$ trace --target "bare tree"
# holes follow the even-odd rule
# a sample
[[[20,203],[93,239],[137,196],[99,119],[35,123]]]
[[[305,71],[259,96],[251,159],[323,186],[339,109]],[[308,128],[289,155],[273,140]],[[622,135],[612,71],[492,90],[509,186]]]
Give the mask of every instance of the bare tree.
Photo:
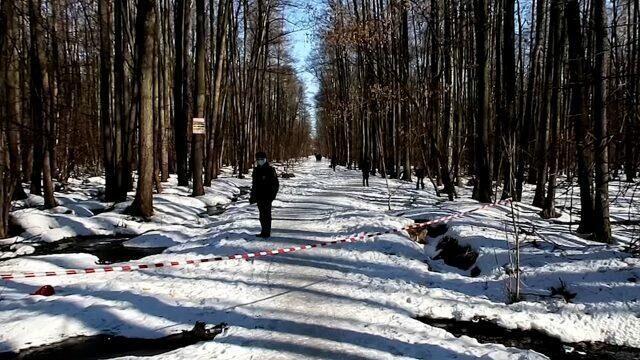
[[[8,1],[3,1],[0,20],[4,25],[2,31],[4,39],[1,47],[2,67],[3,74],[6,74],[5,83],[6,88],[2,99],[6,99],[6,110],[2,112],[6,114],[7,122],[6,126],[8,151],[10,168],[10,172],[13,178],[16,183],[14,187],[13,200],[19,200],[27,198],[21,183],[22,174],[21,159],[21,143],[20,128],[23,124],[21,107],[20,82],[20,62],[18,49],[20,45],[20,35],[18,27],[18,18],[16,12],[16,5]]]
[[[549,121],[551,138],[548,154],[546,151],[542,156],[549,158],[548,181],[547,191],[542,212],[542,216],[546,218],[557,217],[558,215],[555,209],[555,195],[557,174],[558,170],[559,142],[560,102],[559,93],[560,89],[562,64],[564,51],[562,51],[563,46],[561,14],[562,8],[560,1],[556,0],[551,0],[549,4],[550,12],[548,50],[547,54],[548,58],[547,60],[548,64],[547,71],[548,80],[546,93],[548,94],[547,108],[548,120],[540,122],[543,124]],[[547,169],[539,169],[537,170],[545,173]]]
[[[187,139],[188,132],[185,105],[185,92],[187,88],[185,82],[185,65],[186,53],[188,44],[186,42],[188,30],[186,24],[190,6],[185,6],[185,1],[188,2],[191,0],[177,0],[174,17],[175,41],[174,92],[174,138],[177,164],[178,184],[182,186],[188,186],[188,182],[189,178],[188,174]]]
[[[587,110],[586,98],[584,90],[586,86],[585,76],[586,66],[585,62],[579,4],[578,0],[567,0],[565,4],[566,31],[568,36],[569,58],[569,68],[571,95],[569,118],[573,125],[576,141],[576,150],[578,179],[580,190],[580,223],[577,232],[590,234],[593,230],[594,217],[593,182],[591,167],[592,161],[592,156],[587,146],[589,142],[588,134],[591,127],[589,121]]]
[[[607,122],[605,101],[606,97],[606,88],[604,84],[606,51],[605,44],[607,33],[605,21],[606,17],[604,0],[592,0],[591,4],[592,10],[592,35],[594,39],[593,93],[592,98],[592,115],[596,147],[595,156],[595,196],[594,229],[597,240],[608,243],[612,242],[609,212],[609,196],[608,192],[609,170],[608,158],[609,140],[607,136]]]
[[[0,116],[0,238],[4,238],[8,236],[9,226],[9,214],[13,193],[13,189],[17,182],[12,170],[14,166],[12,163],[13,157],[9,155],[10,149],[8,138],[9,130],[9,122],[13,120],[11,116],[13,112],[12,104],[7,95],[12,90],[10,77],[16,76],[10,73],[13,70],[11,56],[11,51],[6,51],[13,48],[10,44],[15,28],[10,20],[13,15],[13,4],[7,1],[3,1],[0,5],[0,51],[0,92],[0,114],[8,114],[5,116]]]
[[[50,142],[55,141],[51,129],[53,121],[50,104],[51,98],[46,94],[50,94],[50,79],[46,64],[48,58],[46,52],[48,48],[43,35],[43,20],[41,14],[41,2],[37,0],[29,0],[29,10],[31,45],[30,49],[31,71],[31,80],[30,87],[31,93],[32,119],[34,126],[34,131],[37,138],[34,142],[34,164],[31,187],[32,193],[39,194],[44,187],[45,208],[53,208],[57,205],[53,192],[53,185],[51,163],[51,151]]]
[[[98,0],[98,7],[100,46],[100,121],[102,133],[103,153],[103,162],[105,169],[105,197],[107,201],[111,201],[116,200],[118,189],[116,170],[116,156],[115,158],[116,145],[114,140],[115,136],[115,132],[111,109],[112,99],[111,83],[112,65],[112,54],[111,19],[110,2],[106,0]]]
[[[205,74],[205,33],[206,33],[204,21],[205,11],[205,0],[196,0],[196,26],[197,30],[196,39],[196,65],[195,92],[194,117],[201,118],[205,118],[205,97],[206,93]],[[203,181],[204,134],[193,133],[192,148],[193,153],[191,166],[193,175],[193,196],[199,196],[204,194]]]
[[[153,216],[153,186],[154,160],[153,109],[154,105],[153,98],[154,57],[158,55],[154,54],[154,40],[156,36],[156,0],[139,0],[137,9],[136,32],[136,60],[135,77],[139,91],[138,99],[140,128],[139,133],[139,155],[138,178],[136,194],[132,207],[132,213],[145,217]]]
[[[489,110],[490,92],[489,81],[491,73],[490,62],[488,58],[489,48],[489,44],[487,32],[488,22],[487,16],[488,6],[486,0],[474,0],[475,29],[476,75],[477,80],[476,93],[478,108],[476,115],[476,121],[475,148],[477,180],[474,189],[474,198],[481,202],[491,202],[491,175],[489,153]]]

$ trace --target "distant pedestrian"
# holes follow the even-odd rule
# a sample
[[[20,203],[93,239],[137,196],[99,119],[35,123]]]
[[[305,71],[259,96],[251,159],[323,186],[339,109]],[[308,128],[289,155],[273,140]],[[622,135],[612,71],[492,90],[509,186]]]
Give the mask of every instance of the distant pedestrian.
[[[250,204],[257,204],[259,211],[259,215],[261,227],[261,232],[256,237],[267,238],[271,236],[271,227],[272,217],[271,213],[273,200],[275,199],[279,189],[279,183],[275,169],[268,163],[266,152],[257,152],[255,157],[256,159],[256,166],[253,170],[252,179],[252,186],[250,196]]]
[[[336,170],[337,162],[336,157],[335,155],[332,155],[331,160],[331,167],[335,173]]]
[[[317,162],[318,160],[318,162],[322,160],[322,155],[320,153],[316,153],[315,156]]]
[[[416,190],[420,189],[420,185],[423,191],[425,187],[424,182],[425,173],[426,173],[424,166],[421,164],[419,164],[415,166],[415,175],[417,178],[416,186]]]
[[[363,184],[363,186],[369,187],[369,175],[371,167],[371,165],[370,161],[368,157],[363,157],[361,161],[359,166],[362,172]]]

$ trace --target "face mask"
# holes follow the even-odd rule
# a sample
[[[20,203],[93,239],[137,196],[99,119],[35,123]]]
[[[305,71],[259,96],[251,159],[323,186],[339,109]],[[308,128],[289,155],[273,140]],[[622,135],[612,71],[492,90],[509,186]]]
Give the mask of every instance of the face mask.
[[[257,163],[259,166],[263,166],[266,162],[266,159],[259,159],[258,158]]]

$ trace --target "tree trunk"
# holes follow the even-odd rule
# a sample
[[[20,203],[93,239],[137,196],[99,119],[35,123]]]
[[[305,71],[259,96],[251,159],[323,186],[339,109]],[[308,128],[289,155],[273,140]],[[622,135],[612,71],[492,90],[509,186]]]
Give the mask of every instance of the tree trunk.
[[[102,133],[103,155],[103,163],[105,170],[105,201],[115,201],[118,193],[118,181],[115,168],[115,146],[114,125],[112,120],[111,107],[111,54],[112,48],[110,12],[108,0],[98,0],[98,7],[100,50],[100,121]]]
[[[232,18],[232,1],[226,0],[224,2],[225,8],[217,10],[223,12],[218,21],[223,21],[223,25],[218,27],[216,48],[218,52],[216,56],[214,88],[212,98],[213,106],[212,117],[212,121],[215,125],[213,136],[214,142],[213,153],[214,157],[211,177],[216,178],[220,169],[223,157],[223,145],[225,137],[224,130],[225,121],[229,121],[223,116],[224,102],[224,97],[221,90],[224,77],[225,77],[225,64],[229,63],[231,58],[230,51],[227,46],[229,33],[233,27]]]
[[[45,53],[47,47],[43,37],[43,27],[41,13],[41,4],[39,0],[29,0],[30,31],[31,37],[31,85],[32,116],[35,133],[38,138],[34,143],[37,149],[34,153],[34,167],[31,188],[36,190],[36,194],[40,193],[40,189],[44,187],[44,207],[48,209],[57,206],[53,192],[53,187],[50,158],[50,148],[49,143],[54,139],[51,130],[51,120],[50,107],[46,100],[45,94],[50,94],[50,85],[49,74],[46,67],[47,57]]]
[[[161,110],[162,114],[160,128],[161,126],[160,143],[160,160],[161,182],[167,182],[169,178],[169,167],[170,159],[169,154],[170,148],[169,144],[170,138],[170,122],[171,96],[169,90],[171,85],[170,80],[170,66],[171,58],[169,41],[170,35],[170,23],[169,16],[170,10],[169,6],[170,2],[166,0],[163,4],[164,9],[162,14],[157,15],[162,17],[162,35],[159,37],[163,52],[159,55],[163,57],[160,71],[162,77],[163,85],[161,94],[163,106]]]
[[[125,201],[132,181],[131,169],[129,164],[132,157],[132,148],[133,146],[129,129],[132,118],[129,107],[131,103],[128,96],[131,94],[130,85],[130,77],[127,64],[128,57],[129,52],[125,35],[127,32],[128,0],[115,0],[114,16],[115,30],[115,63],[120,65],[113,67],[114,75],[114,106],[115,111],[112,115],[113,119],[113,153],[115,184],[113,196],[113,200],[118,202]]]
[[[536,82],[538,81],[540,52],[544,45],[543,36],[544,32],[543,25],[544,25],[545,3],[543,0],[537,0],[536,7],[536,16],[535,37],[533,40],[533,46],[531,50],[529,72],[524,113],[522,119],[521,126],[518,163],[516,178],[516,200],[520,201],[523,189],[523,184],[525,180],[526,160],[531,158],[530,151],[530,135],[535,127],[535,107]],[[530,159],[529,164],[528,182],[533,183],[537,177],[536,167],[532,165]]]
[[[155,0],[139,0],[137,10],[136,33],[136,71],[135,78],[138,84],[139,92],[139,121],[140,125],[139,136],[139,153],[138,180],[135,199],[132,205],[132,213],[148,218],[153,215],[154,136],[153,131],[153,102],[154,50],[154,40],[156,36],[156,11]]]
[[[606,98],[606,90],[604,81],[606,52],[605,43],[607,35],[606,25],[605,0],[592,0],[593,32],[595,49],[594,53],[595,61],[593,69],[593,85],[592,108],[596,149],[595,156],[595,209],[594,228],[596,240],[612,244],[611,230],[609,214],[609,202],[608,185],[609,177],[608,154],[609,141],[607,137]]]
[[[0,123],[0,240],[9,236],[9,214],[11,207],[11,201],[14,185],[16,182],[11,173],[10,168],[8,149],[6,137],[7,131],[7,124],[3,119]],[[2,80],[0,80],[0,85],[4,85]]]
[[[551,129],[551,141],[549,149],[550,166],[549,169],[547,194],[544,200],[544,206],[542,212],[543,218],[550,218],[559,216],[555,210],[555,191],[558,167],[559,147],[559,97],[560,81],[563,57],[563,53],[562,25],[560,21],[561,5],[560,0],[551,0],[549,5],[550,9],[549,34],[549,55],[552,60],[551,82],[549,84],[548,112]]]
[[[6,125],[10,170],[11,178],[15,180],[14,191],[12,195],[13,200],[21,200],[27,197],[21,183],[22,174],[21,161],[21,145],[20,128],[22,125],[20,87],[20,67],[18,50],[20,46],[19,41],[19,30],[17,24],[17,18],[15,12],[15,5],[9,1],[3,1],[0,20],[5,23],[4,38],[0,54],[3,57],[4,65],[0,71],[6,71],[5,89],[5,93],[3,97],[7,99],[6,110],[7,123]]]
[[[12,74],[12,56],[8,55],[14,52],[8,50],[14,47],[9,45],[14,34],[15,27],[13,23],[13,3],[5,0],[0,5],[0,114],[6,114],[9,116],[0,116],[0,240],[9,236],[9,215],[13,193],[14,184],[19,184],[19,178],[14,178],[12,158],[9,153],[10,147],[8,139],[10,130],[9,126],[9,122],[13,120],[10,114],[14,111],[10,108],[14,105],[8,99],[8,94],[11,90],[10,77],[16,76]]]
[[[489,105],[490,91],[489,82],[491,71],[490,63],[488,59],[489,48],[489,43],[487,40],[487,29],[488,25],[487,16],[487,4],[486,0],[474,0],[475,27],[476,47],[476,77],[477,81],[476,94],[477,107],[476,132],[476,145],[475,149],[477,182],[475,184],[474,195],[474,199],[484,203],[491,203],[491,177],[489,153]]]
[[[205,97],[206,93],[205,74],[205,26],[204,22],[205,0],[196,0],[196,26],[197,30],[196,41],[196,69],[195,92],[194,117],[201,118],[205,118]],[[203,180],[203,168],[204,134],[194,134],[192,139],[193,143],[192,148],[193,153],[192,158],[193,188],[192,196],[198,196],[204,195]]]
[[[516,74],[515,55],[515,0],[504,0],[502,28],[503,33],[502,40],[503,44],[502,53],[502,67],[503,72],[501,77],[503,93],[502,106],[502,111],[504,115],[503,132],[503,156],[505,161],[504,170],[504,181],[502,199],[511,198],[515,197],[513,184],[515,172],[516,154],[515,149],[516,123],[516,85],[512,74]]]
[[[583,39],[579,5],[578,0],[567,0],[565,4],[565,15],[566,19],[569,51],[569,67],[571,98],[569,118],[573,122],[576,141],[576,149],[578,180],[580,191],[581,208],[580,213],[580,222],[577,232],[582,233],[592,233],[594,221],[594,203],[592,185],[592,156],[586,145],[589,141],[588,134],[591,127],[587,111],[586,98],[584,93],[585,85],[585,65],[584,51],[582,43]]]
[[[121,174],[121,188],[118,198],[121,200],[126,200],[128,190],[133,190],[133,169],[135,165],[136,156],[134,151],[134,147],[136,140],[136,123],[137,111],[136,102],[132,100],[138,96],[136,84],[132,76],[132,69],[128,64],[135,62],[131,48],[135,45],[132,36],[133,30],[131,24],[135,21],[130,18],[132,12],[128,0],[118,0],[120,8],[120,19],[124,36],[120,54],[118,54],[119,47],[116,47],[116,58],[119,64],[121,63],[126,65],[116,67],[117,71],[116,73],[123,82],[117,84],[122,92],[118,94],[121,98],[122,105],[119,105],[121,113],[120,124],[120,131],[122,159],[120,166],[122,167]]]
[[[188,177],[187,137],[188,133],[185,109],[185,84],[184,73],[186,52],[185,34],[188,30],[185,26],[185,19],[186,15],[185,2],[191,0],[177,0],[175,12],[175,45],[174,92],[174,138],[177,164],[178,182],[178,186],[188,186],[189,176]]]
[[[541,99],[546,99],[540,103],[540,110],[538,114],[538,123],[537,127],[538,133],[536,141],[536,154],[535,159],[536,175],[536,187],[533,202],[533,206],[544,208],[545,192],[545,187],[548,179],[549,149],[549,132],[550,118],[549,120],[550,99],[552,88],[554,65],[554,56],[551,49],[554,37],[554,32],[551,27],[551,19],[547,36],[547,43],[549,48],[546,52]]]

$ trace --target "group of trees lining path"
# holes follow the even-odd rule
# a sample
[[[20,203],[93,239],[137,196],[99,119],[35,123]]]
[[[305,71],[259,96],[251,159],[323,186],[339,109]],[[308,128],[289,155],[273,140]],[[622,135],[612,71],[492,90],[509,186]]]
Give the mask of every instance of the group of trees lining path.
[[[193,195],[200,195],[218,174],[223,164],[233,164],[239,176],[247,173],[257,149],[264,150],[277,160],[310,153],[311,119],[304,100],[303,84],[297,76],[287,49],[283,0],[0,0],[0,238],[6,237],[11,200],[25,198],[22,183],[30,183],[30,193],[44,196],[45,208],[55,207],[54,184],[64,185],[71,176],[104,173],[106,180],[105,201],[126,201],[127,191],[134,189],[134,174],[138,174],[135,200],[130,209],[132,213],[146,217],[153,214],[152,193],[161,190],[170,173],[177,173],[179,185],[188,186],[192,181]],[[192,118],[206,118],[205,134],[192,133]]]
[[[559,174],[578,179],[582,209],[579,232],[591,234],[599,241],[610,242],[608,180],[619,175],[631,182],[638,173],[640,146],[640,0],[325,0],[327,15],[318,19],[317,49],[311,62],[320,86],[316,99],[316,150],[335,157],[338,163],[351,168],[366,156],[383,175],[411,180],[411,166],[421,163],[452,201],[465,175],[474,181],[474,198],[488,203],[498,196],[520,200],[525,183],[535,184],[535,204],[546,218],[556,216],[554,201]],[[287,53],[286,0],[0,0],[0,238],[7,235],[10,201],[25,197],[22,184],[28,183],[32,194],[43,195],[46,209],[56,206],[53,183],[63,186],[71,176],[104,172],[106,181],[105,201],[124,201],[138,178],[132,213],[147,217],[153,214],[152,195],[175,172],[180,186],[192,186],[194,196],[200,195],[227,163],[241,176],[249,170],[254,151],[261,149],[280,160],[310,153],[311,121],[304,99],[304,88]],[[193,133],[192,118],[206,118],[205,134]]]
[[[559,174],[579,182],[581,204],[580,233],[591,234],[599,241],[612,242],[609,218],[608,181],[621,175],[631,182],[638,173],[640,156],[640,0],[329,0],[329,14],[321,26],[314,68],[320,81],[320,90],[317,96],[319,145],[325,153],[335,154],[338,163],[350,167],[366,156],[384,176],[411,178],[410,167],[421,162],[434,182],[440,183],[451,200],[456,197],[455,188],[469,174],[474,180],[474,198],[487,203],[494,197],[521,199],[524,183],[535,184],[534,205],[541,207],[544,218],[557,216],[554,201]]]

